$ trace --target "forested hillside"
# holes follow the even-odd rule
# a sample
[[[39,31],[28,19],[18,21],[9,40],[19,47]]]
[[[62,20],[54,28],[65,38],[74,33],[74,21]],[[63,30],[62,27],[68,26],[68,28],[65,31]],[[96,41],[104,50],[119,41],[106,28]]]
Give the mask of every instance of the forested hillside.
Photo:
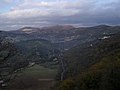
[[[104,39],[99,39],[93,42],[91,42],[81,45],[74,47],[66,52],[65,53],[63,58],[66,64],[66,68],[64,76],[64,80],[62,81],[57,85],[56,86],[58,90],[119,90],[120,88],[120,50],[120,33],[112,35],[110,38]]]
[[[5,87],[8,83],[10,80],[14,78],[14,76],[12,76],[14,72],[18,69],[19,69],[28,65],[28,62],[26,60],[24,55],[20,53],[13,43],[10,42],[5,40],[4,38],[0,38],[0,88],[3,87]]]

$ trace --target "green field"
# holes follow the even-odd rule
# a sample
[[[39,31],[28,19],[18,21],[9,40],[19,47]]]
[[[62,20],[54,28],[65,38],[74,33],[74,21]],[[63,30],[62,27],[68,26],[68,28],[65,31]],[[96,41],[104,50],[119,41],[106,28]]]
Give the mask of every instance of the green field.
[[[9,87],[8,86],[9,90],[49,90],[49,88],[53,86],[55,82],[55,81],[54,79],[57,73],[57,69],[53,69],[42,67],[44,66],[35,65],[32,67],[30,67],[23,70],[17,73],[18,77],[13,81],[11,81],[11,83]]]
[[[41,79],[46,78],[54,78],[57,73],[57,69],[51,69],[43,67],[44,66],[35,65],[35,66],[28,68],[24,70],[23,69],[22,76],[23,77],[30,77],[43,78]]]

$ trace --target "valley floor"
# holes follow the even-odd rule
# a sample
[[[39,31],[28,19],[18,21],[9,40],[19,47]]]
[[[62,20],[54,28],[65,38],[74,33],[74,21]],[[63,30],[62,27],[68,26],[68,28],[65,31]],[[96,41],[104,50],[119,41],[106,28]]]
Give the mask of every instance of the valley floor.
[[[17,73],[17,77],[18,76],[15,80],[11,81],[10,85],[9,85],[7,90],[49,90],[51,86],[52,87],[54,85],[55,81],[54,79],[57,73],[57,70],[55,69],[46,68],[42,66],[38,65],[34,65],[34,66],[27,68]]]

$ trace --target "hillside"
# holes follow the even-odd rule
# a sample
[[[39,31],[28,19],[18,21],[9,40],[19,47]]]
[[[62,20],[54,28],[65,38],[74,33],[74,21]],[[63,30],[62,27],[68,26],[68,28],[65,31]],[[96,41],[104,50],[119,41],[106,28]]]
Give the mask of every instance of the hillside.
[[[34,66],[36,63],[38,66],[38,67],[40,66],[49,70],[49,74],[50,73],[54,72],[54,68],[55,69],[55,73],[52,74],[55,75],[56,75],[57,72],[56,69],[58,69],[59,65],[58,66],[59,62],[57,59],[57,54],[58,56],[59,52],[54,45],[50,42],[46,40],[41,39],[21,40],[21,39],[18,41],[14,41],[12,38],[16,38],[17,35],[11,38],[11,35],[6,32],[2,32],[2,35],[0,37],[0,89],[4,88],[12,84],[11,81],[14,83],[13,80],[17,80],[15,78],[19,76],[19,72],[23,72],[24,69],[27,68]],[[32,74],[31,77],[34,77],[34,74]],[[52,80],[54,83],[54,81],[55,76]],[[12,87],[11,87],[11,90],[15,89]],[[48,83],[49,81],[49,80],[45,82]],[[39,79],[39,76],[38,78],[35,79]],[[33,69],[29,70],[32,71],[32,70]],[[20,83],[20,81],[17,82]]]
[[[79,44],[82,44],[87,42],[92,41],[99,38],[103,38],[104,36],[108,36],[112,34],[117,33],[119,32],[120,28],[119,26],[112,26],[102,25],[91,27],[79,27],[77,28],[72,26],[66,25],[63,26],[59,25],[58,26],[54,26],[41,28],[29,27],[25,27],[18,30],[9,32],[10,33],[15,35],[18,34],[20,36],[13,37],[17,39],[17,40],[21,39],[19,40],[24,40],[29,39],[30,41],[31,37],[35,39],[44,39],[52,42],[53,43],[54,43],[60,47],[61,48],[68,49],[75,46]],[[21,34],[23,36],[21,37],[20,37]],[[23,37],[24,35],[24,38],[21,38]]]
[[[86,43],[82,45],[77,45],[79,46],[74,47],[66,52],[65,53],[63,58],[66,65],[65,66],[64,80],[58,85],[56,89],[61,90],[119,90],[120,88],[120,81],[119,83],[120,77],[120,33],[112,35],[110,38],[104,39],[99,39],[93,42]]]
[[[60,51],[58,51],[56,46],[50,42],[46,40],[40,39],[32,39],[30,40],[22,41],[15,43],[15,44],[20,51],[27,57],[29,62],[43,63],[48,62],[52,62],[53,59],[58,56],[59,52]]]
[[[13,77],[12,76],[12,75],[16,70],[26,66],[28,65],[28,62],[26,61],[26,57],[18,51],[18,50],[14,44],[10,42],[5,39],[0,37],[0,90],[3,86],[4,88]]]
[[[2,63],[1,62],[0,67],[6,66],[0,70],[0,74],[2,74],[1,72],[6,73],[7,79],[5,76],[5,79],[0,79],[2,82],[0,85],[4,84],[5,86],[9,85],[13,90],[12,84],[16,85],[16,89],[18,87],[15,83],[15,82],[20,83],[20,81],[27,82],[27,81],[28,80],[24,81],[24,73],[27,73],[29,68],[33,68],[29,70],[31,72],[38,70],[36,69],[44,68],[49,71],[51,71],[47,73],[51,73],[55,71],[53,74],[54,78],[53,76],[52,78],[54,82],[56,77],[57,84],[53,90],[68,90],[72,89],[73,90],[109,90],[104,88],[105,86],[101,89],[100,86],[105,81],[102,79],[100,79],[105,77],[106,82],[105,85],[107,85],[112,83],[107,83],[106,76],[103,76],[111,73],[106,71],[109,69],[110,71],[115,68],[118,67],[118,71],[114,71],[117,72],[119,71],[119,65],[117,65],[117,63],[119,64],[119,60],[120,36],[120,27],[118,26],[112,26],[102,25],[91,27],[81,27],[77,28],[70,26],[61,26],[57,25],[59,26],[46,27],[42,28],[30,27],[25,27],[15,31],[4,31],[0,32],[0,36],[1,40],[0,44],[5,43],[7,43],[6,44],[2,46],[6,46],[8,41],[10,45],[9,47],[4,49],[0,49],[1,58],[7,55],[8,55],[9,49],[10,47],[10,55],[15,54],[7,58],[7,62]],[[92,80],[91,82],[91,77],[96,78],[98,78],[96,82],[101,83],[96,87],[94,86],[95,89],[91,85],[92,84],[93,86],[94,82]],[[34,74],[31,73],[27,76],[31,75],[28,79],[32,81],[31,77],[33,78]],[[13,53],[11,49],[11,44],[13,49],[15,49],[16,53]],[[40,78],[43,79],[45,78],[38,77],[34,78],[35,81]],[[35,72],[35,74],[40,76],[41,73],[39,73]],[[99,77],[95,77],[99,72],[100,76]],[[26,83],[25,86],[21,88],[28,88]],[[116,61],[112,64],[111,62],[112,60]],[[12,83],[8,83],[13,80],[14,82]],[[49,83],[49,79],[46,83],[46,84]],[[111,85],[111,89],[112,88],[116,89]],[[118,85],[115,87],[119,88]],[[57,71],[58,69],[58,75],[57,73],[56,75]],[[119,77],[117,75],[118,79],[119,81]],[[116,82],[114,82],[118,84],[120,83]],[[89,82],[90,83],[90,89],[89,86]],[[11,72],[12,70],[12,73],[8,73]],[[111,78],[114,78],[114,74],[113,77]],[[31,85],[32,83],[28,84]],[[119,73],[116,74],[119,75]],[[88,83],[88,85],[85,84]],[[32,87],[35,88],[35,86]],[[9,67],[12,66],[11,68]],[[61,80],[60,82],[58,81]]]

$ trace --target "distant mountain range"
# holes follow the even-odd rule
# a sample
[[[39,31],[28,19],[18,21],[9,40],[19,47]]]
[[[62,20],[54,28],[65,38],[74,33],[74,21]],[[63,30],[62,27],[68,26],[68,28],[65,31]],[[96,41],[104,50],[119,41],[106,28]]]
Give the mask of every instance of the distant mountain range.
[[[0,33],[0,37],[5,39],[4,40],[4,41],[8,41],[14,43],[20,50],[21,51],[22,49],[22,52],[26,53],[26,56],[31,56],[34,52],[34,57],[31,58],[39,58],[37,57],[40,56],[36,54],[40,53],[45,55],[42,55],[42,56],[49,57],[49,55],[52,55],[54,50],[56,50],[56,49],[65,51],[70,49],[70,48],[74,47],[78,45],[84,45],[84,43],[95,42],[98,40],[106,39],[111,37],[113,35],[120,32],[120,26],[112,26],[102,25],[91,27],[81,27],[77,28],[69,25],[63,25],[65,26],[56,25],[58,26],[45,27],[41,28],[31,27],[27,27],[21,28],[15,31],[1,31]],[[26,50],[30,53],[28,53],[24,50]],[[41,57],[43,58],[45,57]],[[35,60],[37,59],[33,59]],[[36,50],[37,49],[39,50]]]
[[[43,48],[38,50],[40,50],[39,53],[45,53],[47,56],[48,54],[52,50],[58,49],[59,50],[69,50],[69,49],[78,45],[84,45],[82,44],[87,43],[95,41],[109,38],[113,35],[120,32],[120,26],[112,26],[102,25],[91,27],[81,27],[77,28],[70,25],[66,25],[60,26],[62,25],[56,25],[58,26],[45,27],[41,28],[31,27],[27,27],[21,28],[15,31],[1,31],[0,33],[0,37],[7,41],[11,42],[17,45],[17,48],[18,46],[20,50],[31,50],[32,53],[28,53],[31,55],[33,53],[37,53],[39,52],[33,49],[37,48],[37,49],[41,47]],[[31,46],[30,47],[30,48],[27,47]],[[46,52],[43,51],[45,50]]]
[[[65,45],[61,47],[64,47],[66,49],[67,49],[78,44],[80,44],[91,41],[97,39],[104,38],[106,36],[120,32],[120,26],[112,26],[102,25],[91,27],[81,27],[77,28],[69,25],[60,26],[62,25],[56,25],[58,26],[45,27],[41,28],[31,27],[27,27],[21,28],[15,31],[1,32],[3,37],[4,36],[10,38],[17,42],[18,41],[24,40],[39,39],[44,39],[60,45],[64,45],[63,44]]]

